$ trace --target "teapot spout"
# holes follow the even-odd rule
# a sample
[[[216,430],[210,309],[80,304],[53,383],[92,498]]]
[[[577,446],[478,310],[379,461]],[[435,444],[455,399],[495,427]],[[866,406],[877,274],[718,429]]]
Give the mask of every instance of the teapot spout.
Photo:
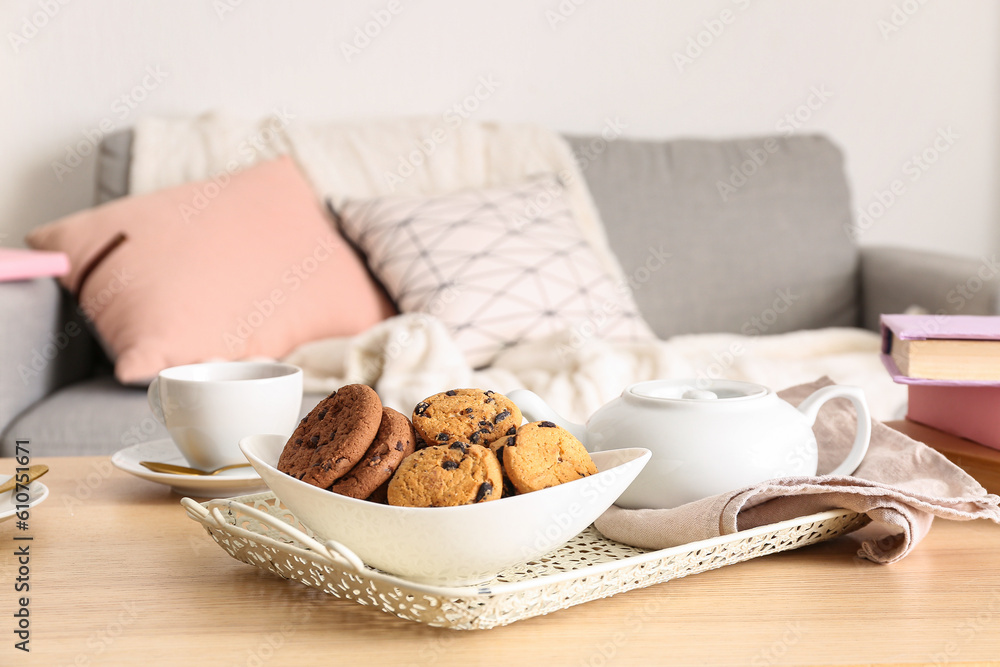
[[[536,394],[528,390],[518,389],[505,394],[520,410],[528,422],[543,421],[551,421],[567,430],[587,447],[585,426],[567,421],[559,415],[543,400]]]

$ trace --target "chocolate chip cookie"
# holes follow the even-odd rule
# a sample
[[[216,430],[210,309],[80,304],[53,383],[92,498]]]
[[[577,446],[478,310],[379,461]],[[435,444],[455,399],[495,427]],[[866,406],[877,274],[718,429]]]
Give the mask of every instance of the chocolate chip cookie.
[[[360,499],[368,498],[382,485],[388,481],[404,458],[415,451],[415,435],[409,419],[399,412],[383,406],[381,422],[374,440],[358,463],[349,471],[334,482],[330,488],[332,492]]]
[[[500,465],[503,478],[503,484],[502,497],[508,497],[517,495],[517,491],[510,479],[504,467],[504,462],[503,457],[506,444],[513,439],[517,429],[512,427],[504,436],[496,440],[490,444],[491,451],[495,454]]]
[[[418,450],[404,460],[390,482],[388,490],[388,500],[391,505],[417,507],[442,507],[463,505],[498,500],[501,496],[502,475],[496,456],[486,447],[457,442],[450,445],[437,445]]]
[[[327,489],[338,479],[350,471],[362,458],[375,438],[382,420],[382,404],[376,392],[367,385],[345,385],[320,402],[300,423],[286,444],[278,462],[278,469],[303,481]]]
[[[522,415],[516,405],[503,395],[490,390],[466,388],[449,390],[432,396],[417,404],[414,410],[412,420],[417,435],[427,445],[448,445],[458,442],[474,445],[488,446],[522,424]]]
[[[514,436],[509,436],[502,446],[505,472],[519,493],[528,493],[585,477],[596,473],[597,469],[589,454],[581,443],[568,431],[549,421],[531,422],[520,427]]]

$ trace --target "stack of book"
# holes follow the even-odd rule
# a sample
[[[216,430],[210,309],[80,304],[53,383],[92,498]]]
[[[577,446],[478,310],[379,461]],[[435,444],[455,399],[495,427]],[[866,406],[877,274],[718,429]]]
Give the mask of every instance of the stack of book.
[[[947,455],[960,453],[966,461],[974,459],[981,470],[993,470],[1000,481],[1000,317],[943,315],[882,315],[882,362],[896,382],[908,385],[909,397],[907,419],[968,440],[973,443],[954,442],[948,452],[947,441],[928,443]],[[975,476],[986,485],[980,475]],[[980,449],[972,443],[984,446]]]

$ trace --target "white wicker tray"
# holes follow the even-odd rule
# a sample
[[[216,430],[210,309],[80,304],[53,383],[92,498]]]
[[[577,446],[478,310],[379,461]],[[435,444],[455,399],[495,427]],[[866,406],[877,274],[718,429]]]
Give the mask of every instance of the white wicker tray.
[[[417,584],[366,566],[355,554],[335,543],[321,544],[270,492],[202,503],[185,498],[181,501],[191,518],[203,524],[215,541],[234,558],[341,598],[376,607],[401,618],[452,629],[488,629],[583,603],[765,555],[817,543],[855,530],[867,524],[869,517],[845,510],[829,511],[668,549],[653,551],[636,548],[606,539],[591,526],[567,544],[543,558],[500,571],[494,579],[479,586],[448,588]]]

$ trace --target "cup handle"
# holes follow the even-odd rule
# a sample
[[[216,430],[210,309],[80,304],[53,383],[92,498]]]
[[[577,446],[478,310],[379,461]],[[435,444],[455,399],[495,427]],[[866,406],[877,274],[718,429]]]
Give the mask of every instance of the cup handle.
[[[165,419],[162,411],[162,407],[160,402],[159,385],[159,377],[153,379],[149,386],[147,393],[148,404],[154,416],[160,423],[165,425]]]
[[[823,404],[834,398],[846,398],[851,401],[855,409],[857,417],[857,428],[855,438],[851,449],[844,461],[828,474],[834,476],[849,476],[859,467],[867,451],[870,442],[871,432],[871,421],[870,412],[862,389],[858,387],[842,385],[821,388],[801,402],[797,409],[808,419],[810,427],[814,424],[819,411]]]

